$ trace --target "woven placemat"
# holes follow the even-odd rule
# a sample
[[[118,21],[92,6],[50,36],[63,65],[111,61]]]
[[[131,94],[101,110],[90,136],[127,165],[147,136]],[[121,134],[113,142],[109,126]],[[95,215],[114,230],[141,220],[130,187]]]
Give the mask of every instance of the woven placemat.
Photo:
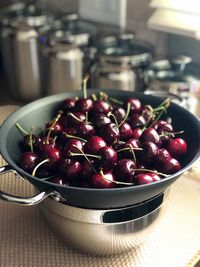
[[[198,255],[200,248],[200,179],[198,175],[191,173],[187,173],[175,182],[171,188],[169,203],[164,217],[162,221],[152,233],[143,245],[124,254],[110,257],[95,257],[79,253],[70,249],[67,245],[62,243],[48,228],[41,217],[37,206],[27,207],[18,206],[0,200],[0,266],[5,267],[33,267],[44,267],[48,266],[71,267],[138,267],[197,267]],[[0,189],[13,194],[23,196],[29,196],[33,195],[33,188],[29,183],[18,178],[11,174],[0,176]],[[0,107],[0,123],[11,112],[17,108],[10,106]],[[0,158],[0,166],[6,163]]]

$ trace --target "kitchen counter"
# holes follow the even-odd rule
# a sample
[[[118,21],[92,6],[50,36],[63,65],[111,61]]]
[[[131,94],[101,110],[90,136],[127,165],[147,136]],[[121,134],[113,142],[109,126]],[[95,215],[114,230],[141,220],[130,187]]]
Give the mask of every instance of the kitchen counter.
[[[0,251],[0,266],[9,267],[32,267],[54,266],[69,267],[100,267],[105,266],[112,267],[162,267],[190,267],[195,266],[194,261],[197,261],[200,244],[200,179],[197,172],[186,173],[171,186],[171,188],[169,200],[164,218],[152,233],[144,244],[124,254],[108,257],[96,257],[79,253],[69,248],[55,237],[43,220],[40,214],[37,206],[25,207],[15,205],[0,201],[0,238],[1,242]],[[33,187],[29,183],[18,178],[11,174],[1,175],[0,182],[0,189],[15,195],[25,196],[29,196],[33,195]],[[0,123],[12,112],[18,107],[14,106],[4,106],[0,108]],[[0,167],[6,163],[0,158]]]

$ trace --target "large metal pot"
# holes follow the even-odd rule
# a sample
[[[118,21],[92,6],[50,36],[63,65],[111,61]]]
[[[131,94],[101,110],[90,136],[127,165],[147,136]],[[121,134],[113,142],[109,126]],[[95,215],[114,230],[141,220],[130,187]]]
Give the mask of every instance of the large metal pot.
[[[2,125],[0,129],[0,150],[2,155],[9,165],[1,168],[1,173],[12,170],[16,172],[21,176],[26,178],[31,183],[41,192],[40,197],[44,197],[48,195],[56,194],[62,197],[67,205],[90,209],[107,209],[125,207],[134,205],[149,199],[163,192],[173,183],[200,158],[200,124],[198,119],[185,109],[173,103],[169,106],[168,114],[172,119],[175,129],[184,131],[183,138],[188,142],[188,150],[187,155],[182,163],[182,169],[176,173],[154,183],[135,186],[129,186],[121,188],[100,189],[90,188],[82,188],[70,186],[63,186],[47,181],[42,180],[27,173],[19,166],[19,158],[21,154],[21,146],[20,148],[21,135],[15,125],[17,123],[26,126],[27,129],[31,129],[34,126],[36,133],[49,121],[53,118],[55,110],[60,105],[60,101],[70,97],[81,96],[82,92],[60,94],[48,97],[42,99],[34,102],[21,108],[11,115]],[[142,104],[148,104],[152,106],[157,106],[164,100],[159,98],[135,92],[126,92],[119,90],[108,90],[107,92],[111,97],[123,100],[129,97],[135,97],[141,100]],[[88,93],[93,94],[99,93],[97,90],[89,90]],[[1,192],[0,197],[6,199],[6,194]],[[21,200],[15,198],[15,202],[21,202]],[[38,201],[38,196],[34,199]]]
[[[117,89],[133,91],[135,90],[139,91],[143,91],[143,69],[151,62],[153,50],[150,45],[142,41],[134,39],[134,33],[125,33],[115,36],[111,36],[102,38],[98,41],[96,46],[97,52],[97,62],[93,65],[91,73],[92,79],[92,86],[97,88],[104,89]]]
[[[44,86],[45,95],[50,95],[54,93],[66,92],[70,90],[79,90],[84,76],[89,70],[91,63],[90,48],[92,41],[96,36],[97,32],[95,26],[83,21],[79,20],[77,14],[68,14],[55,21],[53,26],[44,34],[40,36],[40,40],[44,43],[41,45],[41,49],[45,66],[42,68],[45,70],[43,75],[44,79],[43,88]]]
[[[8,13],[2,14],[2,25],[0,38],[1,42],[2,55],[3,59],[4,71],[9,93],[13,97],[23,101],[29,101],[41,97],[42,93],[41,80],[41,72],[38,37],[39,37],[39,29],[43,26],[47,24],[52,20],[52,16],[44,11],[39,9],[33,4],[20,6],[19,10],[15,11],[8,9]]]
[[[185,56],[181,55],[170,59],[165,59],[159,60],[152,62],[146,70],[144,74],[146,87],[146,91],[150,92],[154,95],[159,95],[161,91],[164,95],[172,94],[182,99],[185,103],[185,108],[189,109],[193,113],[199,116],[200,92],[200,67],[192,62],[192,58]]]

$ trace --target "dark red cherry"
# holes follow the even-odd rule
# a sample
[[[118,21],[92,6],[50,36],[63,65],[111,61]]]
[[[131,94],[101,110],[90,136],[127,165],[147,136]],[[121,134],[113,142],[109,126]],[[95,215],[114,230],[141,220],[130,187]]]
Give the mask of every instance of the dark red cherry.
[[[115,181],[115,178],[111,171],[109,171],[102,174],[97,173],[99,174],[94,174],[91,178],[90,183],[91,181],[91,186],[94,188],[113,188],[115,185],[116,184],[112,181]]]
[[[89,180],[94,173],[95,175],[94,161],[90,159],[89,161],[87,160],[85,160],[81,163],[82,173],[81,175],[84,180]]]
[[[132,128],[132,129],[139,128],[137,127],[141,128],[145,126],[146,121],[144,117],[142,115],[138,114],[133,114],[130,118],[129,123]]]
[[[29,135],[25,135],[23,139],[23,142],[25,149],[30,150],[31,148],[31,141],[32,139],[32,143],[33,149],[37,149],[41,141],[41,137],[39,136],[33,135],[27,134]]]
[[[71,127],[75,127],[79,124],[83,122],[85,122],[86,118],[84,114],[80,112],[72,112],[74,113],[69,113],[68,116],[69,124],[67,124]]]
[[[46,126],[46,130],[50,130],[51,128],[51,134],[55,135],[54,136],[63,132],[63,128],[62,125],[58,122],[57,121],[54,125],[54,127],[52,123],[47,123]]]
[[[21,168],[27,172],[32,172],[33,170],[36,166],[38,162],[38,157],[36,153],[32,152],[25,152],[21,154],[20,160],[20,164]]]
[[[75,110],[80,112],[83,113],[89,112],[92,109],[93,105],[93,100],[89,98],[80,98],[82,99],[77,100],[75,104]]]
[[[118,162],[114,168],[114,174],[116,178],[117,181],[126,182],[127,182],[131,183],[133,180],[135,172],[136,165],[135,164],[132,160],[128,159],[123,159],[119,161]]]
[[[144,173],[141,173],[135,176],[134,180],[136,184],[140,185],[145,184],[151,183],[157,181],[161,180],[160,176],[154,173],[148,172]]]
[[[143,131],[143,130],[139,128],[136,128],[132,130],[132,138],[135,139],[139,139]]]
[[[77,132],[79,137],[86,138],[86,139],[90,138],[90,137],[95,135],[95,130],[92,124],[87,123],[83,122],[81,123],[79,123],[76,128]]]
[[[100,163],[99,163],[101,168],[106,171],[111,170],[117,162],[118,157],[116,152],[113,148],[108,146],[106,146],[102,147],[98,152],[98,156],[99,155],[101,156]]]
[[[130,158],[133,159],[134,156],[133,153],[136,154],[137,154],[137,149],[140,148],[141,148],[141,146],[140,142],[136,139],[131,138],[131,139],[128,140],[122,147],[122,149],[127,149],[122,151],[121,150],[120,155],[121,155],[125,158],[129,158],[128,159]]]
[[[160,165],[160,171],[166,174],[172,174],[177,172],[181,169],[181,165],[180,165],[179,161],[175,160],[177,159],[172,158],[168,158],[168,160],[164,162],[166,163],[162,165]]]
[[[66,159],[61,159],[59,162],[59,168],[61,175],[69,181],[75,180],[75,179],[81,175],[81,166],[80,162],[74,159],[64,158]]]
[[[119,129],[114,123],[111,123],[107,124],[101,127],[100,131],[99,132],[101,136],[105,141],[108,145],[110,145],[119,140],[120,138],[120,134]]]
[[[150,165],[148,164],[154,164],[157,158],[158,153],[159,149],[153,142],[144,142],[142,145],[142,149],[144,150],[138,151],[138,153],[139,157],[142,162],[142,163]]]
[[[78,153],[80,154],[83,149],[84,143],[84,142],[74,138],[70,139],[69,139],[64,148],[64,156],[71,156],[71,153]]]
[[[126,115],[126,111],[121,107],[115,107],[112,111],[112,113],[115,117],[118,123],[122,122]]]
[[[159,126],[158,126],[157,130],[158,134],[161,134],[166,132],[167,133],[172,133],[173,132],[173,128],[171,124],[167,123]]]
[[[93,110],[92,108],[93,113],[99,113],[108,114],[108,113],[111,109],[110,105],[108,104],[109,103],[103,100],[96,100],[93,105]]]
[[[103,138],[102,138],[98,136],[92,136],[87,142],[84,148],[85,152],[89,154],[93,154],[96,155],[101,148],[106,146],[106,143]]]
[[[166,149],[162,148],[158,150],[157,159],[156,157],[156,162],[159,164],[165,164],[166,161],[170,158],[171,158],[171,155],[170,154]]]
[[[39,149],[42,153],[44,151],[46,147],[55,147],[55,141],[54,139],[50,137],[48,139],[45,135],[45,137],[42,137],[40,142],[39,145]]]
[[[132,134],[132,130],[130,125],[126,122],[125,122],[119,127],[120,135],[120,139],[124,141],[125,141],[131,138]]]
[[[145,129],[142,133],[139,140],[140,140],[141,143],[148,142],[152,142],[156,144],[156,145],[160,145],[160,138],[157,132],[154,128],[148,127],[150,128]]]
[[[68,112],[73,110],[76,102],[78,100],[75,98],[68,98],[64,100],[61,104],[61,110]]]
[[[96,128],[98,129],[105,125],[109,123],[111,123],[111,122],[110,118],[105,115],[106,114],[101,113],[97,113],[92,116],[92,121],[95,127]]]
[[[125,106],[125,110],[127,110],[127,106],[129,102],[130,104],[130,108],[131,114],[138,113],[140,113],[142,106],[140,100],[136,98],[128,98],[124,105]]]
[[[42,159],[46,159],[50,160],[43,165],[47,167],[47,168],[54,169],[57,167],[57,164],[60,159],[61,155],[60,156],[60,151],[54,147],[48,146],[46,146],[42,152]]]
[[[164,120],[158,120],[152,124],[152,126],[156,131],[159,127],[163,127],[162,126],[167,124],[168,123]]]
[[[181,138],[177,138],[173,139],[169,139],[168,143],[167,144],[166,148],[172,156],[173,157],[177,159],[178,159],[185,155],[187,151],[187,145],[186,141]]]

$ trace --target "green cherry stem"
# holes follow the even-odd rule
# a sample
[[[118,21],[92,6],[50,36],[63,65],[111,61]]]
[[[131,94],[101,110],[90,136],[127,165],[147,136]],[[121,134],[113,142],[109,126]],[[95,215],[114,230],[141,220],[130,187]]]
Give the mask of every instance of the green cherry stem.
[[[87,142],[87,140],[82,138],[78,136],[70,135],[66,133],[64,133],[65,137],[70,138],[77,139],[84,142]]]
[[[47,139],[45,140],[47,140],[47,144],[49,144],[49,140],[50,136],[51,133],[54,128],[55,124],[57,123],[60,118],[62,114],[62,112],[60,111],[53,121],[51,127],[50,127],[47,135]]]
[[[31,128],[30,135],[29,134],[29,139],[31,151],[33,153],[34,152],[33,147],[33,143],[32,132],[33,128]]]
[[[32,176],[35,176],[36,175],[36,171],[37,171],[39,167],[45,163],[50,162],[50,159],[46,159],[44,160],[37,165],[32,172]]]
[[[152,172],[162,176],[166,178],[169,176],[169,175],[159,172],[155,170],[147,169],[139,168],[137,169],[133,169],[133,171],[140,171],[144,172],[142,171],[147,172]]]
[[[16,127],[17,127],[21,134],[25,136],[25,135],[29,135],[29,133],[23,128],[22,127],[19,123],[16,123]]]
[[[114,180],[109,180],[111,179],[106,178],[105,173],[104,175],[102,168],[99,173],[102,175],[103,179],[109,182],[111,182],[117,184],[130,186],[135,184],[134,183],[130,183],[122,182]]]
[[[100,159],[101,159],[101,156],[89,154],[87,154],[83,153],[85,154],[79,153],[70,152],[70,156],[84,156],[82,155],[89,157]]]
[[[129,115],[131,109],[131,105],[129,102],[127,105],[127,109],[126,114],[124,118],[119,125],[120,128],[121,126],[127,119]]]
[[[82,120],[77,117],[71,112],[69,112],[68,115],[72,117],[76,120],[80,122],[84,122]]]

